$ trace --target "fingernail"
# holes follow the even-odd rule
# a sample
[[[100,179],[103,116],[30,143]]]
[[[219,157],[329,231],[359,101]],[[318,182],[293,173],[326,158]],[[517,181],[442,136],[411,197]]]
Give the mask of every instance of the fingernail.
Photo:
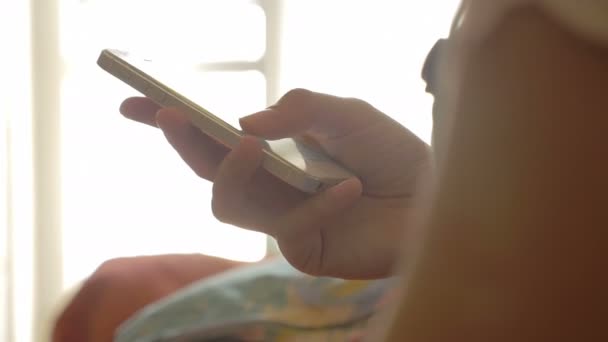
[[[121,114],[126,116],[129,112],[130,105],[130,101],[123,101],[120,106],[119,109],[119,111]]]
[[[270,111],[271,111],[271,109],[267,109],[256,113],[245,116],[239,119],[239,122],[241,126],[241,128],[246,128],[242,126],[247,126],[252,124],[253,122],[254,121]]]
[[[159,116],[161,116],[165,114],[166,113],[166,109],[164,108],[160,108],[162,109],[157,110],[155,114],[155,118],[156,124],[159,128],[161,128],[159,124]]]
[[[349,197],[353,196],[354,191],[360,194],[361,190],[360,186],[360,182],[358,179],[353,177],[345,180],[336,185],[332,187],[328,190],[332,196],[341,198],[342,197]]]
[[[244,126],[250,125],[249,124],[252,119],[257,113],[249,115],[240,118],[239,121],[240,126],[241,124],[241,128],[245,128]]]
[[[154,116],[154,123],[156,127],[161,128],[161,125],[159,125],[159,119],[158,121],[159,115],[163,109],[162,107],[161,109],[157,110]]]

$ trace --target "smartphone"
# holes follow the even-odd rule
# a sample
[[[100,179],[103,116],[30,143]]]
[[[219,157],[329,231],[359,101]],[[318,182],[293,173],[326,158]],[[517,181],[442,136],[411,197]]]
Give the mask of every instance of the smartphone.
[[[238,144],[243,132],[186,97],[163,83],[161,69],[167,72],[167,63],[163,63],[163,68],[159,68],[153,60],[136,56],[127,52],[106,49],[101,52],[97,62],[100,67],[163,107],[176,107],[185,114],[197,128],[223,145],[232,148]],[[325,154],[303,142],[288,138],[279,140],[265,141],[263,167],[274,176],[300,190],[307,193],[316,193],[352,177],[353,173]]]

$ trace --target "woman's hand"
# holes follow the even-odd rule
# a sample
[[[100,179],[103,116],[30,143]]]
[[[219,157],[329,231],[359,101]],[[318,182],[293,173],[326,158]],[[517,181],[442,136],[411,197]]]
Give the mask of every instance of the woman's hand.
[[[168,140],[190,167],[201,177],[214,182],[212,207],[217,218],[224,222],[269,234],[276,238],[283,254],[293,266],[309,274],[353,278],[371,278],[389,275],[403,245],[403,237],[408,219],[414,211],[413,202],[419,175],[429,169],[429,147],[412,133],[364,101],[327,95],[299,89],[289,92],[274,105],[265,110],[241,119],[242,130],[251,136],[244,137],[238,146],[231,151],[202,133],[175,109],[161,109],[148,99],[136,98],[127,99],[121,106],[121,111],[126,117],[160,127]],[[358,175],[315,196],[305,194],[276,178],[260,167],[262,156],[261,144],[253,136],[270,140],[291,137],[305,140],[320,148]]]

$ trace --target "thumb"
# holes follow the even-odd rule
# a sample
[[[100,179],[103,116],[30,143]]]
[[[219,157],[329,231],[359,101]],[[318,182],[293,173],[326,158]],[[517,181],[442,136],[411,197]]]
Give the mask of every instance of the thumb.
[[[278,139],[295,136],[301,131],[305,131],[307,127],[303,126],[299,121],[297,116],[287,115],[272,107],[267,109],[247,116],[239,119],[239,123],[243,131],[248,134],[266,139]]]
[[[310,129],[314,124],[318,115],[319,107],[318,108],[319,97],[323,98],[328,96],[315,93],[311,91],[302,89],[293,89],[284,95],[272,106],[264,110],[248,116],[244,117],[239,120],[241,127],[246,133],[266,139],[272,140],[296,136]]]

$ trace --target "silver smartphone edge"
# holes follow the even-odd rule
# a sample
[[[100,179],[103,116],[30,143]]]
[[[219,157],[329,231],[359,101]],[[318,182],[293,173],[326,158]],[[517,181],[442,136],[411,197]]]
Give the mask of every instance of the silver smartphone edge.
[[[231,148],[238,144],[242,133],[233,127],[198,105],[153,78],[125,61],[108,49],[104,49],[99,56],[97,63],[102,69],[134,88],[163,107],[175,107],[181,109],[199,129],[221,143]],[[264,149],[263,167],[273,175],[304,192],[315,193],[338,183],[335,179],[322,180],[295,167],[274,152]]]

